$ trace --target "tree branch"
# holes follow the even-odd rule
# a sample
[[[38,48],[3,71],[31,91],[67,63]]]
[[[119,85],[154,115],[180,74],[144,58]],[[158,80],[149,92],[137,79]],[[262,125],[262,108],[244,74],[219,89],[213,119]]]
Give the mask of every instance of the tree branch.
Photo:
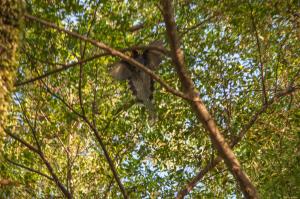
[[[117,56],[131,64],[140,69],[146,73],[159,83],[169,92],[175,95],[184,99],[188,99],[191,100],[186,95],[179,91],[178,91],[170,86],[165,82],[157,75],[150,69],[149,69],[142,64],[130,57],[126,55],[121,52],[110,47],[101,42],[92,39],[74,32],[65,29],[58,26],[54,24],[38,18],[34,16],[27,14],[23,14],[26,18],[31,20],[36,21],[44,25],[55,29],[58,31],[63,32],[67,34],[77,38],[81,40],[86,41],[99,48],[104,50],[108,53],[113,56]]]
[[[55,65],[59,65],[63,67],[61,67],[45,73],[39,76],[26,80],[22,82],[17,82],[13,85],[16,87],[23,86],[27,84],[35,82],[35,81],[43,79],[49,76],[69,69],[77,66],[81,64],[84,64],[95,59],[102,57],[111,55],[110,53],[106,52],[104,53],[100,53],[88,58],[75,62],[69,64],[53,63],[49,63],[47,64]],[[169,56],[170,52],[165,49],[155,46],[134,46],[132,47],[131,47],[119,50],[119,51],[124,53],[125,52],[135,50],[142,50],[151,49],[156,50],[168,56]]]
[[[46,178],[52,181],[54,181],[54,179],[46,174],[43,173],[39,171],[26,166],[15,162],[9,159],[5,158],[6,161],[14,165],[22,168],[37,174]]]
[[[295,87],[289,87],[282,91],[278,92],[272,99],[268,101],[268,103],[263,105],[260,110],[255,113],[251,118],[249,121],[240,132],[236,138],[232,141],[231,146],[232,147],[236,146],[241,140],[244,137],[247,132],[253,125],[256,122],[260,115],[264,113],[270,106],[281,98],[294,92],[297,90]]]
[[[96,127],[94,127],[92,123],[85,117],[83,118],[82,118],[89,126],[93,131],[95,136],[101,147],[104,153],[104,155],[110,167],[115,179],[116,180],[119,187],[122,193],[124,198],[126,199],[128,198],[127,193],[124,186],[123,185],[120,179],[114,164],[113,161],[110,156],[108,152],[104,143],[103,142],[102,138],[99,133],[99,132]]]
[[[62,183],[59,179],[57,175],[55,173],[53,168],[42,152],[38,154],[40,155],[40,157],[43,161],[52,177],[57,186],[58,186],[63,193],[68,199],[72,199],[73,198],[71,194]]]
[[[70,193],[61,182],[55,173],[51,165],[45,157],[42,151],[38,149],[37,149],[25,141],[9,131],[8,129],[4,129],[5,133],[12,137],[13,138],[18,141],[25,146],[30,150],[35,153],[39,155],[39,156],[42,160],[46,166],[53,179],[53,180],[62,192],[68,199],[72,199],[72,195]]]
[[[83,71],[83,63],[78,64],[80,65],[79,83],[78,90],[79,95],[79,99],[82,115],[85,115],[85,110],[83,105],[82,94],[82,89]],[[100,1],[100,0],[96,3],[96,8],[94,9],[93,16],[92,15],[91,23],[87,31],[86,36],[88,37],[91,31],[93,25],[96,19],[96,15],[97,11]],[[87,43],[86,40],[82,49],[81,41],[80,44],[80,58],[81,60],[84,59],[86,50]]]
[[[28,80],[22,81],[24,82],[19,82],[15,83],[16,88],[17,87],[21,86],[34,82],[38,80],[40,80],[49,76],[66,70],[70,68],[72,68],[78,65],[86,63],[95,59],[100,58],[100,57],[109,55],[109,53],[99,53],[101,54],[97,54],[89,58],[72,63],[68,64],[63,64],[63,66],[57,69],[47,72],[44,74],[37,77],[32,78]]]
[[[67,103],[62,97],[53,92],[52,91],[50,87],[42,80],[40,80],[46,89],[46,91],[54,97],[59,100],[69,109],[75,114],[80,117],[83,117],[83,115],[75,110],[72,106]]]
[[[201,121],[205,128],[209,133],[209,135],[214,146],[217,150],[220,156],[224,159],[225,163],[235,178],[238,182],[243,193],[246,198],[257,198],[259,197],[256,189],[246,174],[242,169],[238,160],[235,155],[226,142],[223,136],[219,130],[215,122],[200,98],[198,93],[194,89],[194,85],[186,69],[184,58],[184,53],[180,48],[180,44],[177,32],[176,24],[174,18],[173,10],[173,6],[170,0],[160,0],[163,8],[163,14],[166,26],[167,31],[167,35],[169,40],[171,50],[172,60],[175,65],[176,70],[181,82],[184,93],[194,100],[190,102],[192,108],[197,115],[198,119]]]
[[[35,147],[28,143],[24,140],[20,138],[16,135],[12,133],[7,129],[4,129],[5,133],[19,142],[23,145],[25,146],[30,150],[35,153],[39,154],[39,150],[35,148]]]
[[[210,16],[209,16],[205,19],[197,24],[193,26],[186,28],[179,32],[180,33],[180,37],[179,35],[180,39],[182,37],[187,33],[192,30],[194,30],[200,27],[211,20],[211,19],[215,18],[218,14],[217,12],[216,14],[214,14]]]
[[[296,92],[297,89],[294,87],[290,87],[285,90],[286,91],[278,92],[268,103],[268,104],[263,105],[256,113],[252,115],[251,119],[249,121],[239,133],[237,137],[233,139],[230,146],[235,147],[242,139],[249,130],[255,123],[263,113],[265,113],[268,108],[277,101],[281,98],[294,92]],[[220,163],[223,159],[219,156],[216,158],[208,164],[189,182],[185,185],[183,189],[178,192],[177,199],[183,199],[197,184],[204,176],[207,173]]]
[[[252,2],[248,2],[250,9],[250,16],[251,20],[255,35],[257,48],[258,52],[258,56],[260,68],[261,78],[262,90],[262,94],[263,98],[262,101],[263,103],[261,104],[267,104],[268,98],[266,90],[265,81],[264,66],[262,58],[262,54],[261,45],[259,38],[259,36],[255,21],[253,14],[253,9],[251,3]]]
[[[36,130],[35,127],[36,123],[33,126],[31,123],[28,117],[27,116],[27,112],[20,101],[20,100],[17,95],[16,98],[19,102],[20,106],[24,116],[25,120],[29,127],[35,141],[37,146],[38,151],[41,151],[41,146],[39,142],[36,134]],[[34,121],[36,122],[36,120]]]
[[[63,98],[56,94],[52,92],[48,86],[41,80],[46,87],[48,92],[53,96],[54,96],[62,102],[68,108],[75,114],[81,118],[90,128],[92,130],[104,153],[104,155],[107,161],[115,179],[116,180],[119,187],[124,198],[128,198],[126,191],[121,181],[114,164],[112,159],[109,154],[97,128],[91,123],[85,115],[79,113],[68,104]],[[109,124],[107,124],[105,128],[108,127]]]

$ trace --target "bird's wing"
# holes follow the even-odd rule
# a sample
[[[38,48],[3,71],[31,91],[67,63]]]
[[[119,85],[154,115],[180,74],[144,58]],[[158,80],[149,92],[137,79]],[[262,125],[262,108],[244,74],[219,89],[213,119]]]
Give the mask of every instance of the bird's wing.
[[[133,71],[129,70],[128,65],[126,62],[122,61],[115,63],[111,65],[110,73],[113,78],[117,80],[125,80],[131,77],[132,76],[132,72]]]
[[[146,50],[144,55],[146,59],[147,63],[147,65],[151,70],[155,70],[158,67],[162,60],[162,53],[160,51],[153,49],[149,49],[147,50]],[[156,47],[163,48],[163,43],[160,39],[159,41],[155,41],[149,44],[150,48],[151,46]]]

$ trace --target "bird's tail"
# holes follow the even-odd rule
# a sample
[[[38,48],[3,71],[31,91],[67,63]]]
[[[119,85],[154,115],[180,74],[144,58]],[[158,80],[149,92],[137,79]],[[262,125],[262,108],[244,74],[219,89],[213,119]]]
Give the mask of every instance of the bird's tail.
[[[150,100],[145,100],[147,101],[144,101],[145,108],[146,108],[149,115],[149,121],[150,123],[154,123],[156,121],[157,117],[154,105],[153,104]]]

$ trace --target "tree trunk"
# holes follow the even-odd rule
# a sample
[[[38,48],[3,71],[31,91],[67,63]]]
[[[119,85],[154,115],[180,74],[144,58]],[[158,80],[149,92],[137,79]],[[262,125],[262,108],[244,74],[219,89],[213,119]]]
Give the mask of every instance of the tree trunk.
[[[20,23],[21,13],[21,1],[17,0],[1,0],[0,3],[0,136],[3,132],[3,129],[5,125],[6,121],[7,114],[7,110],[9,103],[10,95],[10,91],[12,90],[15,77],[15,73],[17,65],[16,62],[16,51],[18,46],[19,34]]]

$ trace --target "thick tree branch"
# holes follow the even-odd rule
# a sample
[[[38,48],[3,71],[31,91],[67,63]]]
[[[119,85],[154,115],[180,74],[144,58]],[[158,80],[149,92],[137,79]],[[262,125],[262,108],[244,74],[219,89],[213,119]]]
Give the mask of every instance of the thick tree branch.
[[[44,25],[55,29],[58,31],[63,32],[67,34],[77,38],[81,40],[86,41],[97,47],[106,51],[111,55],[113,56],[117,56],[131,64],[140,69],[149,75],[155,80],[159,83],[169,92],[175,95],[184,99],[190,99],[189,97],[182,93],[183,92],[178,91],[170,86],[165,82],[151,70],[146,67],[142,64],[135,60],[129,56],[126,55],[121,52],[110,47],[101,42],[92,39],[74,32],[65,29],[58,26],[54,24],[38,18],[34,16],[27,14],[23,14],[26,18],[31,20],[36,21]]]
[[[255,123],[263,113],[265,113],[268,108],[276,102],[285,96],[286,96],[294,92],[296,92],[297,89],[294,87],[288,87],[286,90],[279,92],[270,100],[269,100],[268,104],[264,104],[256,113],[255,112],[247,124],[242,128],[237,137],[233,139],[230,146],[232,147],[236,146]],[[207,173],[220,163],[223,159],[219,156],[205,166],[192,180],[185,185],[183,189],[178,192],[177,199],[181,199],[189,193],[197,184],[204,176]]]
[[[105,53],[99,53],[88,58],[75,62],[69,64],[53,63],[49,63],[52,65],[60,65],[61,67],[45,73],[39,76],[26,80],[22,82],[17,82],[13,85],[16,87],[23,86],[27,84],[35,82],[35,81],[43,79],[47,77],[55,74],[69,69],[77,66],[81,64],[84,64],[95,59],[106,56],[110,56],[111,54],[107,52],[103,52]],[[124,53],[125,52],[135,50],[140,50],[151,49],[156,50],[168,56],[169,56],[170,52],[165,49],[160,48],[156,46],[135,46],[131,47],[119,50],[119,51]]]
[[[241,168],[240,164],[235,155],[226,142],[223,136],[219,130],[215,122],[200,98],[198,93],[194,90],[194,85],[186,69],[184,58],[184,53],[180,48],[180,44],[177,32],[176,24],[174,18],[173,10],[173,6],[170,0],[160,0],[163,8],[163,14],[166,26],[168,39],[170,44],[172,59],[181,82],[183,90],[193,101],[190,102],[193,110],[197,115],[198,119],[202,122],[204,126],[207,130],[214,146],[217,150],[220,156],[224,159],[225,163],[231,172],[238,182],[243,193],[246,198],[257,198],[259,197],[256,189],[248,177]]]

